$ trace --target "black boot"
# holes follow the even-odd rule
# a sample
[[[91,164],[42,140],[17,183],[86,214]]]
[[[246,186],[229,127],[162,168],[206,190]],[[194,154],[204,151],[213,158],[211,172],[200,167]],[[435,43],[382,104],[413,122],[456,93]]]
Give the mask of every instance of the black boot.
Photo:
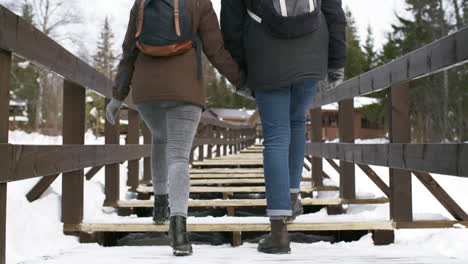
[[[169,219],[169,206],[168,195],[166,194],[164,195],[155,195],[154,200],[153,220],[155,225],[162,225],[167,223]]]
[[[186,217],[180,216],[171,216],[170,219],[169,237],[171,245],[173,249],[173,254],[176,256],[187,256],[192,255],[193,252],[192,247],[189,241],[188,236],[186,229]]]
[[[291,251],[290,247],[290,243],[287,228],[287,222],[284,218],[284,220],[271,220],[271,233],[266,237],[259,242],[257,249],[259,252],[271,254],[289,254]]]
[[[299,193],[291,193],[291,200],[292,216],[288,217],[287,220],[289,223],[293,222],[296,218],[298,216],[302,215],[304,211],[302,204],[299,198]]]

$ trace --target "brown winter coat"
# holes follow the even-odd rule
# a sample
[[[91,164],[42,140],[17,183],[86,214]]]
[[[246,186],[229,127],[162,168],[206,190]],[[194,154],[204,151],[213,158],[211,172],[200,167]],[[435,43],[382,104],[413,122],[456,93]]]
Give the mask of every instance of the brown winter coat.
[[[192,103],[204,107],[205,103],[205,93],[203,80],[199,80],[197,72],[197,65],[195,48],[180,56],[166,57],[152,57],[139,52],[135,53],[136,59],[134,66],[133,78],[128,78],[127,83],[121,83],[121,76],[125,74],[127,67],[131,75],[133,67],[131,50],[135,40],[138,6],[136,2],[131,10],[129,23],[123,46],[123,56],[118,68],[117,76],[113,90],[113,97],[122,101],[128,96],[131,86],[133,101],[136,104],[152,101],[172,100]],[[217,17],[210,0],[186,0],[186,5],[193,29],[199,36],[203,45],[203,52],[215,68],[237,87],[243,86],[245,82],[245,75],[225,48]]]

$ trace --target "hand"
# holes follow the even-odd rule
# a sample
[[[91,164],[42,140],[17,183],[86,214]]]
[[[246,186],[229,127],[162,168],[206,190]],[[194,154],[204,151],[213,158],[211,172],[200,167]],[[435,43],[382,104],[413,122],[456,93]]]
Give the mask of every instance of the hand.
[[[344,80],[344,73],[345,69],[343,68],[339,68],[341,69],[329,69],[328,72],[328,77],[329,89],[333,89],[340,85]]]
[[[118,100],[114,98],[113,97],[108,105],[107,104],[106,111],[106,117],[110,124],[115,125],[115,122],[118,114],[122,106],[123,102]]]
[[[236,90],[235,92],[239,95],[247,99],[254,101],[255,99],[255,93],[249,88],[245,85],[240,88],[236,88]]]

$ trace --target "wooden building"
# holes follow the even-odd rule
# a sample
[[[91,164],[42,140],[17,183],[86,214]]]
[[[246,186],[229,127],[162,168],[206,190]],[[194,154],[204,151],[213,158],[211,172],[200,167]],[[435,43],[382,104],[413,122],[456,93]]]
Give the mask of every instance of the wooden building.
[[[26,102],[14,100],[10,100],[9,105],[9,129],[12,130],[19,129],[24,127],[28,121],[27,112],[26,114],[27,106]]]
[[[355,111],[354,110],[355,138],[360,139],[381,138],[386,136],[386,129],[382,126],[364,118],[360,109],[365,106],[378,103],[378,99],[366,97],[356,97],[354,101]],[[322,130],[323,140],[333,140],[339,137],[338,130],[338,103],[335,103],[322,107]],[[260,137],[262,135],[261,128],[261,123],[258,111],[253,114],[249,120],[249,123],[257,124],[257,133]],[[307,113],[308,127],[308,131],[310,131],[310,113]]]

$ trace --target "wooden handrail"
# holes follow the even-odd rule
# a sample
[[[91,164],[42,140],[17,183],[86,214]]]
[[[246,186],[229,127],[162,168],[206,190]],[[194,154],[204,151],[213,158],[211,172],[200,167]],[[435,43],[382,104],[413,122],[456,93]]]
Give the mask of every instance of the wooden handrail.
[[[317,108],[321,106],[351,98],[376,92],[388,88],[393,85],[419,78],[456,67],[468,61],[468,51],[467,47],[468,35],[468,26],[458,31],[401,57],[391,62],[360,75],[345,82],[336,88],[331,90],[325,90],[316,94],[310,108]]]

